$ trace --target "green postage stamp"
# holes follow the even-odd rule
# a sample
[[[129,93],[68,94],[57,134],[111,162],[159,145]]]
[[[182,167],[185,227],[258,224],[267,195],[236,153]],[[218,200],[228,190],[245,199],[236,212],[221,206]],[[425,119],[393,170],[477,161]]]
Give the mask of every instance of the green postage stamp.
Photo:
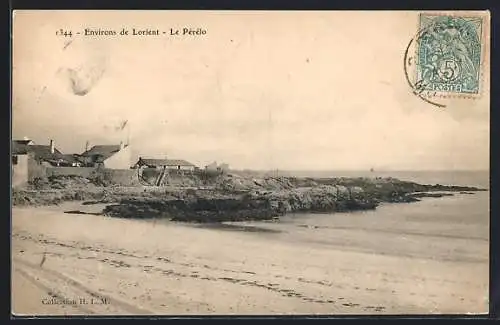
[[[479,94],[481,81],[481,69],[483,57],[482,34],[485,27],[481,17],[471,17],[452,15],[435,15],[422,13],[419,18],[420,32],[417,44],[417,53],[416,80],[421,91],[472,95]]]

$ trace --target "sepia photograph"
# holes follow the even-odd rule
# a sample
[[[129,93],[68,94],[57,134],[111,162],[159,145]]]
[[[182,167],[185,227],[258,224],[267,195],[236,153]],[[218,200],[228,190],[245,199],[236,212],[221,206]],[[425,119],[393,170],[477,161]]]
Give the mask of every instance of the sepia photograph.
[[[11,226],[11,313],[15,316],[83,315],[88,316],[138,315],[146,316],[419,315],[487,314],[489,310],[490,212],[490,11],[391,11],[15,10],[12,15]]]

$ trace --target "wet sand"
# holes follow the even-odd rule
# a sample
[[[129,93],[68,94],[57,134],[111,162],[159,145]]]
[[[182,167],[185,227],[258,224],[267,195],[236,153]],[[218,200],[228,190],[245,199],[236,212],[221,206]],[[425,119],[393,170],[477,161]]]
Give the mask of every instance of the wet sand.
[[[31,208],[14,208],[12,220],[12,271],[13,313],[18,314],[103,314],[108,315],[141,314],[185,315],[276,314],[361,314],[486,313],[488,309],[488,241],[473,239],[465,242],[459,237],[436,242],[448,245],[446,250],[421,234],[406,234],[398,254],[384,246],[397,245],[399,239],[387,242],[390,233],[365,222],[361,234],[355,223],[360,219],[344,220],[333,233],[312,224],[269,223],[200,226],[172,222],[116,219],[95,215],[103,206],[70,203],[55,207]],[[68,214],[63,211],[81,210],[90,214]],[[419,254],[419,242],[425,253]],[[45,252],[45,262],[40,266]],[[372,249],[357,249],[362,246]]]

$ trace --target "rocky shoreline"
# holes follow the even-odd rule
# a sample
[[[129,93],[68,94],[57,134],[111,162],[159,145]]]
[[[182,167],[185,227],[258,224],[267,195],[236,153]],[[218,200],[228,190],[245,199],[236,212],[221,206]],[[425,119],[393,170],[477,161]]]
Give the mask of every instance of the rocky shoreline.
[[[415,202],[426,197],[439,197],[453,195],[457,192],[472,194],[486,189],[463,186],[427,185],[390,178],[298,178],[288,177],[252,179],[244,178],[235,178],[232,174],[215,180],[212,184],[196,187],[135,187],[103,186],[78,177],[54,178],[48,180],[43,187],[13,191],[13,205],[17,206],[58,204],[67,201],[86,201],[85,204],[102,203],[108,204],[101,214],[108,216],[124,218],[164,218],[176,221],[199,222],[212,222],[258,220],[271,220],[288,213],[300,212],[325,213],[375,209],[381,202],[396,203],[406,203]]]

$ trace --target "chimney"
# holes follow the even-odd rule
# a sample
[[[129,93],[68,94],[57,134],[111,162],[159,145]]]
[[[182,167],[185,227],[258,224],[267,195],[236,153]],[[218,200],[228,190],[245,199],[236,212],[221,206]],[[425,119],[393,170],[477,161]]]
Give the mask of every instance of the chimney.
[[[88,141],[86,141],[85,147],[85,151],[88,151],[90,148],[90,142]]]
[[[50,140],[50,150],[51,154],[54,154],[55,153],[55,149],[54,140]]]
[[[120,150],[123,150],[124,149],[124,145],[123,141],[120,141]]]

